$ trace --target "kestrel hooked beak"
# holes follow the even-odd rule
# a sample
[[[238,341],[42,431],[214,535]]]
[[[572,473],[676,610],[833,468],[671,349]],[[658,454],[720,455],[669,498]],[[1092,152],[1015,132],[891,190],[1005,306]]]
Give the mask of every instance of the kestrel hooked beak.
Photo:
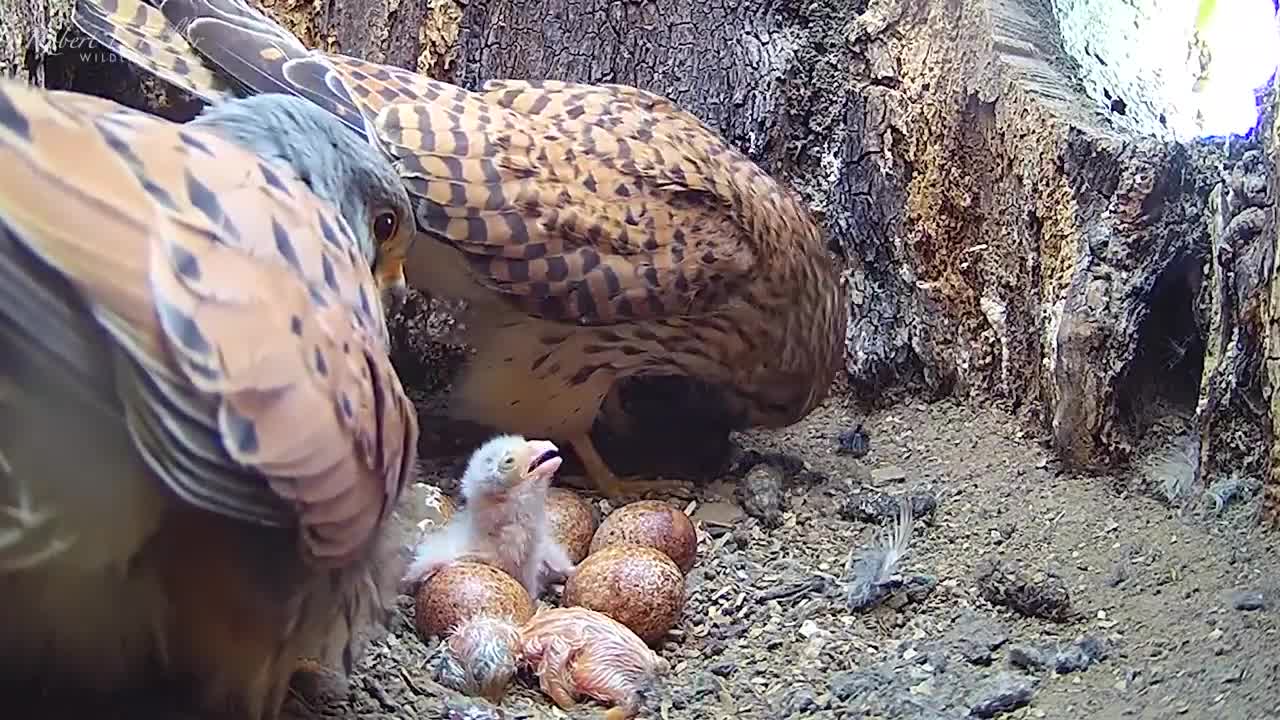
[[[404,262],[402,258],[388,258],[384,256],[380,261],[375,271],[375,281],[379,289],[384,308],[392,314],[401,307],[407,296],[408,288],[404,273]]]

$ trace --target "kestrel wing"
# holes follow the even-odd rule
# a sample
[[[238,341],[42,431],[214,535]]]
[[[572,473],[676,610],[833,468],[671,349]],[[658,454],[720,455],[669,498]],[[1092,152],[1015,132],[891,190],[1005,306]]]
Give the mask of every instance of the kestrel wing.
[[[756,243],[755,178],[741,176],[737,156],[713,133],[657,96],[649,105],[633,101],[635,89],[546,83],[509,83],[480,95],[447,84],[428,81],[418,103],[399,102],[381,110],[376,130],[417,202],[419,225],[465,253],[479,281],[529,313],[551,319],[588,325],[706,314],[725,302],[760,269],[761,252]]]
[[[363,136],[367,136],[364,120],[345,88],[337,81],[323,54],[306,48],[298,38],[278,23],[243,0],[162,0],[161,10],[172,25],[180,28],[182,33],[201,54],[224,72],[257,93],[280,92],[302,97],[332,113]]]
[[[164,16],[159,10],[139,0],[77,0],[73,14],[73,22],[82,32],[108,49],[166,81],[189,92],[207,102],[217,103],[240,95],[237,88],[215,65],[206,61]]]
[[[339,81],[350,90],[351,96],[367,116],[372,118],[385,107],[397,103],[410,102],[436,101],[453,93],[458,87],[401,68],[338,54],[325,54],[325,58]]]
[[[60,280],[112,339],[118,355],[115,387],[138,450],[165,484],[183,499],[205,509],[254,523],[300,528],[305,549],[319,562],[343,562],[362,548],[408,478],[416,446],[416,416],[386,357],[386,334],[373,278],[341,216],[309,192],[289,167],[270,164],[201,128],[171,123],[103,101],[65,93],[43,93],[9,83],[0,86],[0,158],[9,169],[0,181],[0,218],[22,252],[22,266],[38,266],[52,293]],[[57,316],[36,315],[56,330]]]
[[[299,96],[328,110],[366,138],[365,123],[346,90],[335,79],[322,54],[307,49],[293,34],[243,0],[162,0],[157,9],[139,0],[77,0],[74,21],[85,33],[141,67],[214,103],[232,96],[275,92]]]

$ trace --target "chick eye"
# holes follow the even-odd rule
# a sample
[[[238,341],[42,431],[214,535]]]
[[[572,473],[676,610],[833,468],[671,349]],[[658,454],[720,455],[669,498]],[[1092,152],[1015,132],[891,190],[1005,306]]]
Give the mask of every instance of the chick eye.
[[[394,234],[398,227],[398,220],[395,214],[390,211],[384,211],[376,216],[373,223],[373,231],[375,243],[383,243],[389,240]]]
[[[500,465],[500,469],[504,472],[508,472],[515,468],[515,459],[509,456],[507,456],[501,461]]]

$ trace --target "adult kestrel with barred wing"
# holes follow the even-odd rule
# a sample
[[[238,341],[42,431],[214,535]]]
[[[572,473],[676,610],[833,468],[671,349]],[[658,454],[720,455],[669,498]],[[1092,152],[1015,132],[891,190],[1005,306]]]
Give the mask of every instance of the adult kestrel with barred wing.
[[[136,0],[79,0],[74,21],[87,34],[141,67],[213,104],[246,94],[279,92],[299,95],[329,110],[389,155],[410,193],[420,234],[405,263],[408,284],[440,297],[466,301],[466,341],[476,351],[448,398],[451,414],[508,432],[571,443],[597,487],[606,495],[673,487],[669,481],[623,484],[596,452],[588,433],[619,379],[645,374],[693,377],[718,388],[737,427],[792,425],[823,401],[841,361],[848,309],[819,228],[803,203],[692,115],[663,97],[629,86],[495,80],[474,92],[391,66],[306,48],[295,36],[242,0],[160,0],[155,8]]]
[[[409,243],[415,233],[408,195],[384,156],[314,104],[281,94],[221,102],[188,124],[177,124],[93,96],[40,90],[0,80],[0,338],[0,678],[7,687],[95,691],[190,686],[197,706],[255,720],[276,717],[295,669],[304,658],[351,666],[373,624],[385,620],[399,576],[397,540],[385,532],[390,514],[416,464],[417,417],[390,364],[384,313],[372,267],[377,244]]]

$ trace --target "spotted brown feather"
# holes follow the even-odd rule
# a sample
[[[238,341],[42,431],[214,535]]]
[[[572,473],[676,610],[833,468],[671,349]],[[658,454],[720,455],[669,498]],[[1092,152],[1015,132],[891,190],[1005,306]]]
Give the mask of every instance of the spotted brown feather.
[[[378,129],[418,205],[418,223],[465,253],[478,280],[537,317],[588,324],[602,324],[704,313],[724,301],[751,276],[758,253],[726,207],[730,204],[698,175],[672,172],[662,146],[628,142],[603,131],[600,125],[560,117],[549,121],[515,114],[455,90],[455,102],[392,105],[378,116]]]
[[[211,103],[268,92],[298,95],[330,112],[376,147],[380,139],[367,128],[371,110],[353,99],[344,84],[336,78],[323,54],[312,53],[287,31],[242,0],[160,0],[158,9],[138,0],[93,0],[76,4],[73,19],[78,28],[107,48],[163,79]],[[409,250],[406,236],[396,233],[379,246],[376,267],[378,279],[403,284],[403,261]]]
[[[781,426],[797,421],[821,403],[841,362],[848,310],[818,225],[802,202],[691,114],[664,97],[629,86],[495,80],[475,92],[388,66],[306,48],[243,0],[163,0],[149,13],[102,12],[101,8],[135,0],[78,0],[77,15],[103,17],[107,26],[130,25],[136,34],[87,30],[107,43],[130,42],[165,16],[191,44],[176,51],[235,78],[241,92],[290,92],[303,97],[342,98],[337,111],[327,99],[316,101],[344,117],[359,115],[363,133],[393,160],[413,200],[422,239],[406,263],[408,279],[422,290],[467,301],[468,343],[476,352],[449,397],[450,414],[513,432],[570,440],[596,482],[613,494],[619,486],[587,437],[602,403],[618,380],[637,375],[686,375],[706,381],[721,391],[728,417],[737,426]],[[178,73],[175,82],[192,84],[192,76]],[[155,70],[172,80],[173,70]]]
[[[175,124],[101,100],[65,93],[42,93],[6,83],[0,103],[0,160],[8,170],[0,181],[0,217],[24,249],[38,258],[43,271],[68,280],[118,345],[123,359],[117,382],[138,448],[175,494],[203,508],[255,523],[302,528],[304,547],[322,563],[338,563],[363,550],[377,524],[388,514],[413,462],[416,416],[386,358],[386,331],[369,267],[356,251],[351,227],[285,166],[269,164],[206,129]]]

